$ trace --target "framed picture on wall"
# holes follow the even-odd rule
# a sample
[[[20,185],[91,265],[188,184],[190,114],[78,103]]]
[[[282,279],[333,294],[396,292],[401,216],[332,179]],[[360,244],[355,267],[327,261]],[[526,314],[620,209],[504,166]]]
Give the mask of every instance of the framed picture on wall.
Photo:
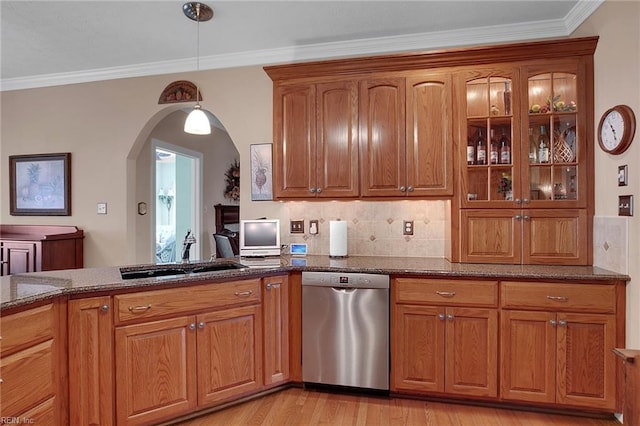
[[[57,153],[51,154],[17,155],[9,156],[10,214],[16,216],[71,216],[71,153]]]
[[[268,143],[262,144],[252,144],[250,147],[251,171],[251,201],[258,201],[273,200],[272,169],[272,144]]]

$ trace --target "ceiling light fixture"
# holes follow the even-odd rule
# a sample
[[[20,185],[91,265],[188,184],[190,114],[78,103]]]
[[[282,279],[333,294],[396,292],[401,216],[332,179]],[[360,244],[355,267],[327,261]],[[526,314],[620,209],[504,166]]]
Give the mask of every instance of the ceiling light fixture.
[[[196,104],[187,117],[183,130],[187,133],[199,135],[207,135],[211,133],[211,126],[206,114],[201,108],[199,101],[200,97],[198,84],[196,87]],[[213,11],[211,7],[199,2],[191,2],[183,4],[183,12],[187,18],[197,22],[197,63],[196,71],[199,72],[199,48],[200,40],[199,23],[209,21],[213,16]]]

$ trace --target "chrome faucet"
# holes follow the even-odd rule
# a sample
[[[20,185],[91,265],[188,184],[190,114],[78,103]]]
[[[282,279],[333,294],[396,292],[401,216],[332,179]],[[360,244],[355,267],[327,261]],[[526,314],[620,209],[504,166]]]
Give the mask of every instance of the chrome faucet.
[[[189,263],[190,252],[189,254],[189,252],[191,245],[196,243],[196,239],[191,233],[191,229],[188,229],[183,243],[182,256],[182,263]]]

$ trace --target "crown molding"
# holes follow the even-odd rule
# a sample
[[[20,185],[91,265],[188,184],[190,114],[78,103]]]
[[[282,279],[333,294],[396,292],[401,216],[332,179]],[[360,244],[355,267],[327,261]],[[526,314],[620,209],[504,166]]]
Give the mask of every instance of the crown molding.
[[[564,18],[518,24],[513,24],[387,37],[375,38],[242,52],[230,54],[200,57],[200,71],[247,66],[262,66],[307,61],[405,52],[422,51],[455,47],[483,45],[543,39],[567,37],[602,4],[605,0],[590,0],[578,2]],[[32,76],[0,80],[0,91],[7,91],[65,85],[118,79],[189,72],[193,72],[193,58],[179,60],[157,62],[74,72]]]

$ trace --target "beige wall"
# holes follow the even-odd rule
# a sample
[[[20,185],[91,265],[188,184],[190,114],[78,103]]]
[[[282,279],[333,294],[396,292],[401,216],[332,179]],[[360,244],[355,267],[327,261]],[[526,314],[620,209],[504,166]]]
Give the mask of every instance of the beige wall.
[[[249,192],[249,144],[272,141],[272,96],[271,82],[260,66],[188,74],[170,75],[7,92],[1,92],[0,199],[0,223],[37,223],[78,225],[86,231],[85,261],[86,267],[138,263],[137,233],[144,235],[146,225],[139,223],[135,208],[140,196],[136,187],[139,165],[136,160],[143,150],[155,126],[178,107],[157,105],[158,96],[167,84],[178,79],[189,79],[200,85],[204,98],[203,106],[220,118],[240,153],[242,174],[241,213],[242,217],[289,217],[289,208],[278,202],[251,202]],[[630,105],[640,116],[640,25],[640,2],[607,1],[576,31],[575,36],[599,35],[600,39],[595,57],[595,120],[610,106],[623,103]],[[72,201],[73,215],[68,217],[14,217],[9,215],[7,169],[9,155],[46,152],[73,152]],[[596,172],[592,179],[596,186],[596,216],[611,217],[616,215],[617,196],[624,193],[637,195],[640,184],[640,135],[628,152],[620,156],[609,156],[596,149]],[[640,348],[640,310],[634,308],[640,304],[640,290],[637,283],[640,272],[640,244],[637,239],[629,238],[629,275],[634,278],[628,287],[628,346]],[[628,164],[630,185],[622,189],[617,186],[617,166]],[[640,220],[638,213],[627,222],[629,235],[640,235]],[[97,201],[107,201],[109,213],[105,216],[96,215]]]
[[[575,32],[575,36],[599,35],[599,41],[595,56],[595,117],[596,125],[603,112],[616,104],[627,104],[633,109],[640,125],[640,1],[618,1],[608,0]],[[640,281],[640,214],[637,209],[640,203],[640,126],[631,146],[623,155],[613,156],[609,155],[596,148],[595,163],[595,175],[592,180],[595,185],[596,217],[609,218],[617,216],[617,201],[619,195],[633,194],[636,199],[636,214],[626,221],[628,241],[628,271],[622,270],[618,272],[627,272],[632,278],[627,287],[627,347],[640,348]],[[627,164],[629,169],[629,186],[618,188],[617,181],[618,166]],[[598,265],[603,258],[603,247],[595,246],[594,251],[594,262]]]

